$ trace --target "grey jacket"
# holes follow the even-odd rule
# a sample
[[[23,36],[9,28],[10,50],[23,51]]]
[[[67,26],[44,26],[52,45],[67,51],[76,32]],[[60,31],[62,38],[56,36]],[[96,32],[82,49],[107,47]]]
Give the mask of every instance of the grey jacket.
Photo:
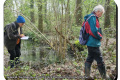
[[[4,31],[4,44],[8,50],[12,50],[15,49],[16,43],[17,43],[17,39],[20,38],[18,31],[18,27],[19,27],[18,23],[16,21],[12,23],[5,26]],[[20,26],[20,34],[22,34],[22,29]]]

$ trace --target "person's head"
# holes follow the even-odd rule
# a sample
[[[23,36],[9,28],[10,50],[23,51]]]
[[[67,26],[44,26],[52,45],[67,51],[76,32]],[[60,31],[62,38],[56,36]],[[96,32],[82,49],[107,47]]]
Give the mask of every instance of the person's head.
[[[93,12],[95,12],[95,13],[97,17],[101,17],[103,13],[104,15],[105,12],[104,7],[102,5],[98,5],[94,7]]]
[[[20,27],[22,27],[24,25],[25,21],[24,17],[23,17],[19,15],[16,22],[17,22]]]

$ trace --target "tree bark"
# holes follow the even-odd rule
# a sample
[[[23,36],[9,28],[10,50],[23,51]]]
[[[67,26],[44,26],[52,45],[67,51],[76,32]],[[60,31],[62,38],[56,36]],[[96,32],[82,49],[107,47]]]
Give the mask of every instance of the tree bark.
[[[42,33],[43,31],[43,22],[42,9],[42,0],[38,0],[38,28]]]
[[[66,11],[66,15],[68,27],[72,26],[70,25],[71,21],[70,12],[70,0],[67,0],[67,6]]]
[[[116,26],[116,16],[117,10],[116,12],[117,8],[117,5],[116,7],[115,10],[116,8],[114,15],[114,26]]]
[[[34,0],[30,0],[30,4],[31,12],[30,11],[31,22],[35,23],[34,12]]]
[[[82,24],[82,3],[81,5],[82,1],[83,0],[76,0],[76,14],[75,15],[77,27],[78,26]]]
[[[44,9],[45,7],[45,20],[47,18],[47,14],[46,16],[47,12],[47,0],[44,0],[45,5]]]
[[[111,27],[110,18],[110,0],[106,0],[105,5],[105,13],[104,24],[104,28],[108,28]]]
[[[71,46],[72,50],[75,50],[73,46],[69,41],[70,40],[66,39],[64,35],[59,32],[57,28],[55,28],[56,32],[64,39],[65,39],[67,43]]]

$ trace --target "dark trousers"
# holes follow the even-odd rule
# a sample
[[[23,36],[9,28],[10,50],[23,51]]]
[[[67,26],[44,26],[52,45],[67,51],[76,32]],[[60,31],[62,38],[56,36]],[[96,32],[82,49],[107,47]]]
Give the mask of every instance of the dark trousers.
[[[98,69],[102,77],[102,78],[106,78],[106,72],[105,65],[103,61],[103,60],[99,47],[89,47],[88,45],[88,56],[85,63],[85,76],[90,77],[90,71],[91,65],[94,59],[95,60],[97,61]]]
[[[21,53],[20,50],[20,46],[21,42],[14,47],[16,48],[12,50],[8,50],[8,51],[10,54],[10,60],[15,60],[15,59],[20,57]]]
[[[104,63],[103,60],[99,47],[89,47],[88,45],[88,56],[86,60],[86,62],[91,63],[94,61],[92,60],[96,60],[98,65],[100,65]]]

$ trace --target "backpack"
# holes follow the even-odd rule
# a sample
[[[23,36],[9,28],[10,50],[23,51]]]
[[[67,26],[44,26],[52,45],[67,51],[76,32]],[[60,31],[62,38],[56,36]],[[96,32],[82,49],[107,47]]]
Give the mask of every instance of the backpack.
[[[13,25],[16,29],[16,26],[14,22],[13,22],[9,24],[4,27],[4,36],[8,36],[9,39],[11,39],[9,35],[7,34],[10,34],[6,32],[8,31],[5,31],[11,28],[12,32],[13,32],[17,31],[13,29],[12,26]],[[8,28],[8,26],[9,26],[9,27]]]
[[[85,24],[91,16],[94,16],[96,15],[92,15],[86,19],[83,24],[81,30],[80,29],[79,41],[81,45],[86,45],[87,41],[88,41],[89,35],[90,34],[86,33]]]
[[[6,35],[7,33],[6,31],[8,29],[8,25],[10,25],[11,29],[13,30],[11,26],[14,25],[16,27],[15,23],[13,22],[11,24],[8,24],[4,27],[4,35]],[[13,32],[14,32],[14,31]]]

